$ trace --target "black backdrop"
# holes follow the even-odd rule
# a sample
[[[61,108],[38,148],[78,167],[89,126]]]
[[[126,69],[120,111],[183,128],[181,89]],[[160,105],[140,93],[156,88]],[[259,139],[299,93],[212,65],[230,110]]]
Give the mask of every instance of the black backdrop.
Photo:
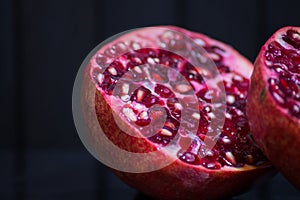
[[[253,62],[260,47],[269,36],[277,29],[286,25],[300,25],[299,1],[259,0],[242,1],[238,0],[223,1],[211,0],[122,0],[84,0],[80,1],[68,0],[1,0],[0,5],[0,45],[0,57],[1,61],[0,76],[1,107],[0,174],[0,199],[140,199],[144,198],[114,177],[108,170],[91,156],[82,145],[74,127],[71,108],[71,99],[73,83],[77,71],[81,63],[90,50],[106,38],[122,31],[138,27],[167,24],[177,25],[192,30],[202,32],[230,44]],[[257,188],[238,198],[242,199],[263,198],[271,199],[282,198],[299,199],[300,194],[279,175],[263,188]]]

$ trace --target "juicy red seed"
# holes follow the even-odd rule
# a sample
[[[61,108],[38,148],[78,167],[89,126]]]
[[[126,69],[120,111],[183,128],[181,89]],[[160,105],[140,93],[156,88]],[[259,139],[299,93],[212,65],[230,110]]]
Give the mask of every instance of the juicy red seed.
[[[163,136],[159,134],[155,134],[155,135],[148,138],[148,139],[154,143],[159,144],[163,146],[164,146],[170,143],[170,142],[172,138],[165,136]]]
[[[157,84],[155,88],[155,92],[160,96],[164,98],[171,98],[175,97],[175,95],[168,87],[158,84]]]
[[[198,71],[191,63],[187,62],[183,65],[183,66],[181,70],[181,74],[189,81],[193,80],[198,82],[199,83],[203,83],[204,85],[204,80],[202,76],[198,73]]]
[[[175,119],[179,120],[181,117],[181,111],[177,106],[176,108],[176,103],[180,103],[179,102],[177,98],[168,98],[167,103],[167,105],[171,112],[171,117],[172,115]]]
[[[166,121],[164,127],[169,130],[173,133],[176,133],[178,129],[180,124],[179,123],[179,122],[171,117],[169,113]]]
[[[206,134],[208,130],[209,122],[207,119],[207,117],[200,112],[200,117],[199,124],[198,128],[197,135],[202,134]]]
[[[286,107],[286,100],[283,92],[279,89],[278,88],[276,85],[275,87],[272,85],[269,86],[269,91],[273,97],[276,102],[283,107]]]
[[[287,103],[288,105],[289,113],[294,116],[298,118],[299,120],[300,118],[300,106],[295,103],[297,102],[291,101]]]
[[[181,156],[181,154],[179,154],[180,161],[181,160],[187,163],[192,164],[199,164],[199,157],[196,155],[192,153],[188,152],[184,152]]]
[[[220,73],[227,73],[231,72],[230,68],[228,66],[224,65],[217,65],[217,67]]]
[[[105,55],[100,54],[99,55],[98,54],[96,58],[96,62],[101,68],[104,67],[107,63],[107,57],[103,56]]]
[[[243,81],[238,82],[234,80],[232,81],[236,84],[237,88],[238,88],[243,91],[247,91],[249,87],[249,80],[244,79]]]
[[[126,70],[122,64],[120,62],[116,61],[112,63],[106,70],[106,72],[110,73],[111,77],[112,78],[117,80],[122,77]],[[113,69],[113,73],[115,69],[116,75],[115,74],[111,74],[110,69]]]
[[[294,47],[294,48],[299,49],[300,49],[300,33],[295,30],[288,30],[286,34],[286,35],[283,36],[283,40]]]
[[[218,162],[211,162],[204,160],[202,161],[202,165],[209,169],[219,169],[223,166]]]
[[[104,74],[104,79],[102,83],[101,85],[100,83],[100,87],[102,87],[104,91],[108,94],[112,94],[112,92],[115,86],[115,82],[110,78],[110,76],[104,73],[105,75]]]
[[[280,90],[284,92],[286,97],[291,97],[293,95],[293,91],[291,87],[289,86],[291,85],[290,82],[291,82],[290,78],[288,78],[280,77],[279,80],[279,88],[282,89]]]
[[[175,103],[179,103],[179,102],[178,98],[174,98],[176,97],[172,98],[168,98],[167,102],[167,106],[171,109],[175,109]]]
[[[211,103],[212,99],[212,95],[209,93],[212,93],[208,91],[208,87],[207,89],[206,87],[202,89],[198,92],[197,92],[196,96],[208,103]]]
[[[212,57],[213,61],[217,62],[221,62],[223,58],[220,54],[220,52],[224,52],[224,50],[219,47],[215,46],[212,46],[208,47],[204,47],[204,48],[209,54],[211,53],[215,55],[215,56]]]
[[[135,123],[139,126],[143,126],[141,127],[149,125],[151,122],[151,120],[148,113],[147,112],[147,116],[144,116],[144,113],[142,112],[140,113],[139,114],[137,118],[137,121]]]
[[[278,74],[277,78],[271,78],[268,80],[269,86],[269,91],[276,102],[281,106],[288,109],[290,114],[297,117],[297,103],[295,106],[288,103],[295,100],[299,102],[300,98],[299,89],[299,85],[297,79],[295,78],[300,71],[300,54],[296,50],[292,49],[287,49],[277,42],[275,41],[270,43],[267,50],[265,55],[267,60],[272,61],[269,63],[265,62],[269,69],[273,71]],[[300,34],[294,30],[289,30],[281,37],[285,42],[298,49],[300,48]]]
[[[147,95],[143,100],[144,105],[148,108],[149,108],[154,105],[157,104],[163,105],[163,101],[162,103],[158,97],[151,94],[149,95]]]
[[[147,95],[151,94],[151,91],[143,86],[140,87],[134,91],[134,92],[131,96],[130,100],[132,101],[136,101],[136,102],[140,103],[144,102],[144,98],[145,99]]]
[[[162,51],[159,58],[160,59],[160,63],[163,65],[168,66],[172,68],[176,68],[178,67],[178,63],[185,61],[183,59],[183,58],[177,55],[171,54],[171,53],[166,51]]]

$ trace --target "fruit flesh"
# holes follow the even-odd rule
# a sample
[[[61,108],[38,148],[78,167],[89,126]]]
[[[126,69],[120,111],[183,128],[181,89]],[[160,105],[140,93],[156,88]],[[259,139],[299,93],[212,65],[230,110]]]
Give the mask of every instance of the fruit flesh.
[[[97,67],[93,69],[92,74],[95,81],[104,92],[108,95],[112,95],[116,85],[121,78],[126,81],[134,80],[137,84],[142,85],[146,83],[138,83],[144,78],[151,80],[147,86],[141,86],[135,89],[128,88],[119,98],[123,100],[121,102],[126,106],[136,104],[128,107],[121,113],[128,122],[133,122],[142,127],[151,124],[150,108],[155,105],[159,105],[164,107],[166,111],[166,121],[162,129],[156,134],[147,138],[152,142],[159,145],[167,145],[177,134],[180,123],[189,123],[191,122],[181,121],[181,105],[177,96],[183,100],[190,95],[193,89],[198,99],[199,110],[191,110],[191,116],[200,122],[196,137],[190,142],[192,143],[188,149],[179,151],[178,156],[181,160],[189,164],[200,165],[210,169],[219,169],[224,166],[242,167],[246,164],[257,165],[264,163],[266,159],[255,145],[251,137],[245,113],[247,91],[249,86],[249,82],[248,78],[241,74],[232,67],[224,62],[226,59],[226,51],[220,47],[208,44],[202,46],[208,52],[208,56],[214,61],[224,81],[215,83],[217,85],[224,84],[227,97],[227,103],[225,124],[221,128],[221,132],[215,148],[205,154],[205,145],[203,141],[209,129],[209,126],[214,117],[212,112],[214,106],[211,101],[213,91],[209,89],[202,78],[204,72],[195,67],[187,60],[180,56],[169,51],[158,48],[145,48],[134,50],[127,44],[135,44],[135,46],[141,46],[140,42],[126,41],[122,41],[112,46],[124,47],[118,51],[126,50],[125,49],[129,51],[116,58],[101,74],[100,80],[99,77],[99,72]],[[183,81],[180,76],[172,80],[171,76],[160,77],[160,72],[155,73],[155,64],[161,65],[178,70],[181,74],[190,84],[177,84]],[[183,48],[184,43],[180,40],[165,41],[164,32],[156,37],[160,38],[161,47],[166,46],[171,46],[171,48]],[[110,47],[104,50],[104,55],[99,54],[97,58],[109,57],[112,49],[118,49]],[[216,75],[211,71],[206,71],[212,80]],[[157,78],[164,79],[164,83],[157,84]],[[137,110],[138,104],[147,108]],[[138,67],[147,64],[151,64],[150,68],[144,67]],[[124,83],[128,87],[132,87],[131,83]],[[97,64],[102,65],[101,61],[98,60]],[[141,80],[133,77],[141,76]]]
[[[265,62],[266,65],[270,70],[271,75],[268,80],[269,86],[269,91],[273,97],[274,100],[283,108],[287,109],[290,115],[300,119],[300,51],[300,33],[295,30],[289,29],[276,41],[272,41],[268,46],[268,48],[265,54],[266,61]]]

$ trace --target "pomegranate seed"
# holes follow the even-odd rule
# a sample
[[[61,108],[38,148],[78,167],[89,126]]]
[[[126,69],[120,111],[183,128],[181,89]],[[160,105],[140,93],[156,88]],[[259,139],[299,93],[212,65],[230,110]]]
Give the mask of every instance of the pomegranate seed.
[[[131,101],[135,101],[139,103],[142,103],[146,96],[152,93],[151,92],[149,89],[148,89],[142,86],[140,87],[134,91],[133,95],[131,97]]]
[[[165,136],[172,136],[173,135],[171,131],[168,130],[163,128],[160,133],[161,134]]]
[[[197,159],[196,155],[193,154],[189,152],[187,152],[183,153],[179,158],[183,161],[191,164],[196,164],[198,159]]]
[[[294,48],[299,49],[300,49],[300,35],[297,31],[293,30],[288,30],[286,34],[286,35],[283,36],[283,40],[294,47]]]
[[[150,124],[151,120],[148,114],[148,112],[144,111],[143,111],[138,115],[137,120],[135,123],[140,126],[146,126]]]
[[[123,111],[122,111],[125,116],[126,116],[129,121],[137,122],[135,121],[137,121],[137,117],[134,111],[130,108],[123,108]]]
[[[168,88],[162,85],[158,84],[157,84],[155,88],[155,92],[160,96],[164,98],[171,98],[175,97],[174,93]]]
[[[288,107],[290,114],[291,114],[296,117],[300,119],[300,109],[299,105],[296,104],[296,102],[291,101],[289,102],[288,103]]]
[[[154,105],[157,104],[162,104],[162,103],[158,97],[151,94],[149,95],[148,95],[144,98],[143,102],[146,107],[149,108]]]

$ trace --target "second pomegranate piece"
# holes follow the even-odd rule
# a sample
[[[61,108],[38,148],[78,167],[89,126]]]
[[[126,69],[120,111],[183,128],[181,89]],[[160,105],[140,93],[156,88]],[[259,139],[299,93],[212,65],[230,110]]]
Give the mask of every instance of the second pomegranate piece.
[[[300,27],[284,27],[273,34],[261,49],[255,63],[255,67],[251,81],[251,87],[249,94],[247,108],[247,112],[249,119],[251,130],[255,139],[272,163],[300,190],[300,152],[298,148],[300,147]]]

